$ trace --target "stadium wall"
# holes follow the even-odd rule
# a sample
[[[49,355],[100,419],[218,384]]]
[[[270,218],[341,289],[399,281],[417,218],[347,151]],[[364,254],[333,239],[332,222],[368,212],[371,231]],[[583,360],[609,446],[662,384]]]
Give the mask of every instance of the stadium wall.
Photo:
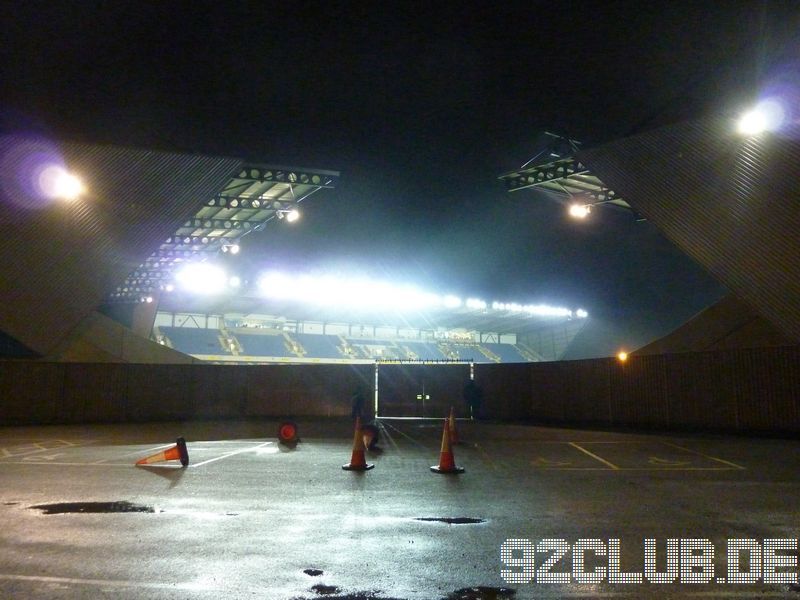
[[[541,423],[750,432],[800,433],[800,346],[630,357],[624,364],[612,359],[519,364],[475,365],[475,379],[484,392],[484,416],[491,419],[528,420]],[[0,361],[0,424],[68,423],[304,416],[344,416],[350,413],[350,397],[357,386],[371,387],[374,375],[373,365],[268,365],[262,366],[51,363],[28,361]],[[444,364],[440,375],[451,385],[457,385]]]

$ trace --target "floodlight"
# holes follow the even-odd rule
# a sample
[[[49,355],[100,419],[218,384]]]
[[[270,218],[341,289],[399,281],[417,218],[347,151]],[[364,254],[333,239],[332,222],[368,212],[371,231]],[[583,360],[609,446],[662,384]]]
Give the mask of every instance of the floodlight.
[[[586,318],[588,317],[588,313],[586,310],[582,309],[577,309],[575,313],[576,317],[581,318]]]
[[[586,218],[590,212],[590,207],[591,206],[587,205],[574,204],[569,207],[569,215],[573,217],[573,218],[582,219]]]
[[[767,122],[766,115],[761,111],[756,108],[745,113],[741,117],[738,123],[738,132],[744,135],[756,135],[764,132],[767,128]]]
[[[294,209],[292,209],[286,213],[286,218],[287,222],[293,222],[297,221],[300,217],[300,214],[298,210]]]
[[[786,115],[783,104],[777,99],[773,98],[769,98],[761,101],[752,109],[745,113],[741,116],[737,126],[738,132],[743,135],[752,136],[757,135],[766,131],[773,131],[778,129],[783,125]]]
[[[83,184],[79,178],[62,167],[57,165],[52,165],[43,169],[39,176],[39,185],[46,196],[54,199],[71,200],[77,199],[85,190]]]
[[[148,296],[143,300],[147,303],[151,303],[153,302],[153,298],[152,296]]]
[[[466,300],[466,305],[468,308],[482,310],[487,307],[487,303],[482,300],[474,298],[470,298]]]
[[[198,294],[214,294],[219,293],[225,290],[228,279],[223,269],[214,265],[203,263],[190,263],[177,272],[175,278],[179,285],[187,291]]]
[[[225,253],[229,253],[233,255],[239,254],[240,250],[240,246],[237,244],[228,244],[222,246],[222,251]]]
[[[442,300],[443,304],[446,308],[450,308],[452,309],[460,307],[462,304],[462,300],[456,296],[450,295],[445,295]]]

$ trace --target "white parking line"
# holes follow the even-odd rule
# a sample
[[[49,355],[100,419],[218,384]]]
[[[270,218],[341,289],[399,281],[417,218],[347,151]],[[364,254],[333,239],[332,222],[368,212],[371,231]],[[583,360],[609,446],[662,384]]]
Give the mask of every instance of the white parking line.
[[[220,460],[227,458],[234,455],[254,450],[271,444],[274,442],[268,441],[255,446],[238,450],[198,463],[189,465],[190,468],[195,468]]]

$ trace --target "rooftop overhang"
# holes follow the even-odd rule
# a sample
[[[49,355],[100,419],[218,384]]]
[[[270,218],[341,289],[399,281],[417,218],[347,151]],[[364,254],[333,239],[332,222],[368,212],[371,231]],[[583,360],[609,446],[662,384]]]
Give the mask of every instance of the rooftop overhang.
[[[156,294],[172,281],[177,268],[188,262],[205,260],[235,246],[242,237],[263,229],[270,220],[282,218],[296,208],[298,204],[319,190],[336,187],[339,177],[339,172],[325,170],[264,165],[253,163],[242,163],[230,175],[224,185],[208,198],[198,198],[194,214],[173,231],[109,296],[109,302],[139,302]]]

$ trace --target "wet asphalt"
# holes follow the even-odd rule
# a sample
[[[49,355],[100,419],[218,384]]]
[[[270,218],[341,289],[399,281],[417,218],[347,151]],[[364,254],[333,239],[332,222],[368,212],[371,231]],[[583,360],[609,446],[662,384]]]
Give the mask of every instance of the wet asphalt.
[[[728,572],[727,540],[796,540],[800,535],[800,441],[782,439],[578,430],[459,421],[454,457],[464,474],[443,476],[429,470],[440,461],[441,421],[381,420],[378,447],[364,455],[375,468],[364,473],[341,470],[352,458],[353,431],[348,420],[298,421],[300,441],[292,448],[277,443],[278,421],[31,427],[0,428],[0,598],[200,598],[470,600],[497,598],[568,598],[798,597],[797,550],[778,550],[783,583],[722,584]],[[667,539],[704,540],[715,549],[705,565],[680,572],[676,584],[616,584],[575,578],[575,545],[578,540],[597,539],[606,552],[620,545],[620,572],[643,572],[644,538],[656,539],[658,571],[670,571],[665,559]],[[184,469],[177,460],[136,467],[137,459],[168,449],[179,435],[186,438],[190,464]],[[549,569],[546,539],[561,540],[571,549]],[[585,552],[588,572],[610,569],[608,557]],[[500,551],[508,539],[522,540],[505,561],[519,564],[526,555],[534,565],[505,564]],[[708,562],[715,569],[710,583],[680,583],[708,574]],[[550,573],[567,577],[570,583],[544,583]]]

